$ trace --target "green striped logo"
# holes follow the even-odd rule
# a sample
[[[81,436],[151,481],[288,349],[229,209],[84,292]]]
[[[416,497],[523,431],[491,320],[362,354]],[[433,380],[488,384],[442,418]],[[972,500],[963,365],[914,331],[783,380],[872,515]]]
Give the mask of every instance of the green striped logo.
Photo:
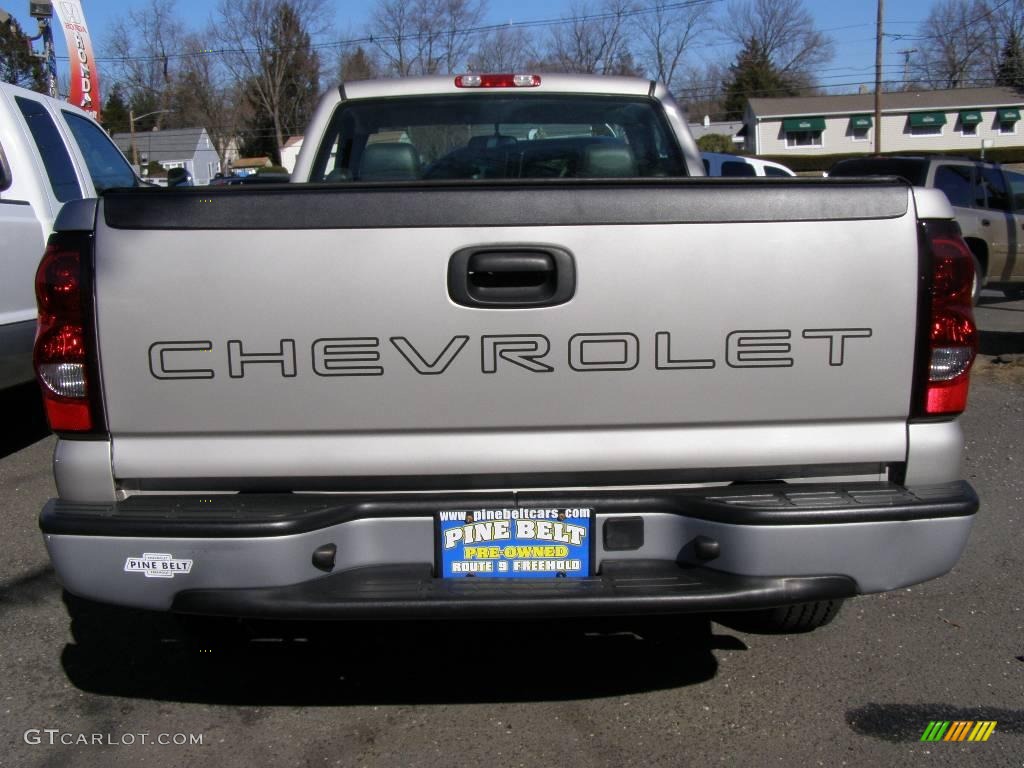
[[[954,742],[970,741],[975,742],[987,741],[995,729],[997,721],[931,721],[920,738],[920,742],[937,742],[941,741]]]

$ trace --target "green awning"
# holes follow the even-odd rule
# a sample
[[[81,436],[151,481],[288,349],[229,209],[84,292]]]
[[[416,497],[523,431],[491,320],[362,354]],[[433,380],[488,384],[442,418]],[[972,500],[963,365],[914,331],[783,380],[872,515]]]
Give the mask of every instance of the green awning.
[[[873,119],[871,115],[853,115],[850,119],[850,128],[871,128],[873,125]]]
[[[911,127],[934,126],[943,126],[947,122],[945,113],[941,112],[918,112],[909,114],[910,122]]]
[[[783,128],[785,132],[822,131],[825,129],[825,119],[822,117],[806,117],[804,118],[796,118],[783,120]]]
[[[997,122],[1018,122],[1021,118],[1019,109],[1015,108],[1003,108],[997,110]]]
[[[979,125],[982,121],[982,115],[980,111],[961,111],[959,114],[959,118],[961,125],[966,126]]]

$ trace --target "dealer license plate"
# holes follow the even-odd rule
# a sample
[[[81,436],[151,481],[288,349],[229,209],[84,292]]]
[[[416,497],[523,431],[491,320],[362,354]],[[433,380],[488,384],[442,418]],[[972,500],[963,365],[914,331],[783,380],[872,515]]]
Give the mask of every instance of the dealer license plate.
[[[588,508],[485,508],[469,510],[442,510],[437,515],[438,572],[445,578],[485,577],[490,578],[584,578],[591,575],[592,551],[592,510]]]

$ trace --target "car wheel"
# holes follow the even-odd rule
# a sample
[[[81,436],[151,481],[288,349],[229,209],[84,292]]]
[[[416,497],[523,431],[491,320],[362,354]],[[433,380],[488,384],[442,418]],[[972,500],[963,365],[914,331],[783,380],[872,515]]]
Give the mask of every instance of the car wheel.
[[[839,612],[844,600],[825,600],[761,610],[743,612],[719,617],[719,622],[741,631],[763,634],[783,634],[808,632],[831,623]]]
[[[1013,300],[1017,300],[1024,299],[1024,288],[1008,288],[1003,290],[1004,296],[1009,299]]]
[[[981,265],[977,257],[972,255],[974,266],[974,279],[971,292],[972,305],[977,305],[980,297],[980,293],[984,284],[984,276]]]

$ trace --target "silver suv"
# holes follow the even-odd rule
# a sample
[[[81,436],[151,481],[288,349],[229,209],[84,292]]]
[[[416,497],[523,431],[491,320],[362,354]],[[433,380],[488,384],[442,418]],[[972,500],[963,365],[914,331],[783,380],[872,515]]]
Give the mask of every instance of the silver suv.
[[[997,164],[975,161],[970,159],[938,156],[926,157],[881,156],[849,159],[837,162],[829,172],[829,177],[892,176],[903,177],[916,186],[933,187],[943,191],[953,206],[956,219],[976,260],[975,300],[982,286],[999,289],[1009,298],[1024,298],[1024,174],[1003,169]]]

